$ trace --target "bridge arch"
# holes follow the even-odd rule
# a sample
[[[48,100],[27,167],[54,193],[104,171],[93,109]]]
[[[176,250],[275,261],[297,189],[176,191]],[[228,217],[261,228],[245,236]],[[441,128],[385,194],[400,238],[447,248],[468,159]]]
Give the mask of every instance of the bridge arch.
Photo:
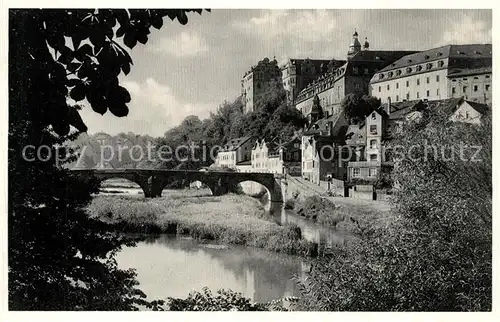
[[[143,191],[145,197],[159,197],[167,184],[173,179],[193,181],[200,181],[209,187],[215,197],[216,196],[228,193],[232,187],[246,181],[251,181],[256,182],[264,186],[269,191],[270,201],[275,202],[283,202],[284,199],[281,187],[281,178],[271,173],[252,173],[213,171],[173,170],[133,169],[76,169],[71,171],[76,175],[96,178],[99,182],[113,178],[123,178],[137,183]]]

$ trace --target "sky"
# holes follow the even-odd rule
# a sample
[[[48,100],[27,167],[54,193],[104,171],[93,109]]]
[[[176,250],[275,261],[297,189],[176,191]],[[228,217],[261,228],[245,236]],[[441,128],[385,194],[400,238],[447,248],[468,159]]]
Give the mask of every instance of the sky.
[[[222,102],[236,99],[241,92],[241,76],[261,59],[275,57],[282,65],[288,58],[335,59],[344,59],[355,28],[362,43],[367,36],[371,50],[424,50],[449,44],[492,43],[492,10],[456,9],[434,10],[390,10],[384,9],[350,10],[346,9],[328,10],[257,10],[215,9],[200,15],[193,13],[188,15],[188,24],[183,26],[176,21],[165,20],[161,30],[152,29],[147,44],[139,44],[130,51],[134,64],[129,75],[120,77],[121,84],[129,90],[132,100],[129,104],[129,115],[122,118],[115,117],[109,112],[102,116],[86,106],[81,113],[90,134],[101,132],[112,134],[123,132],[161,136],[169,129],[179,124],[186,116],[196,115],[203,119],[214,113]]]

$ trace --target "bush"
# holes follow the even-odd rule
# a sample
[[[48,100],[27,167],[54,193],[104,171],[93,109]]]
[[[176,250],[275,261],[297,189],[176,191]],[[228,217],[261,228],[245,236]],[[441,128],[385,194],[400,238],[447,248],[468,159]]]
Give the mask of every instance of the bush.
[[[235,311],[288,311],[283,306],[281,300],[269,302],[270,303],[252,303],[250,299],[246,298],[240,293],[229,290],[219,289],[215,296],[206,286],[201,292],[195,291],[191,292],[186,299],[168,297],[166,301],[161,300],[155,301],[149,307],[156,311]]]
[[[362,239],[347,246],[346,250],[316,263],[306,282],[300,282],[304,295],[302,305],[309,310],[390,311],[490,311],[492,302],[492,248],[491,203],[492,199],[491,124],[489,116],[485,117],[481,126],[449,122],[446,115],[428,112],[420,122],[406,125],[400,137],[396,138],[395,144],[406,147],[414,146],[412,160],[402,159],[396,161],[394,175],[395,182],[394,197],[396,215],[387,228],[379,228],[365,233]],[[467,138],[469,146],[482,146],[480,162],[463,161],[459,157],[448,162],[433,156],[423,157],[426,146],[455,147],[456,157],[461,153],[459,148],[462,138]]]

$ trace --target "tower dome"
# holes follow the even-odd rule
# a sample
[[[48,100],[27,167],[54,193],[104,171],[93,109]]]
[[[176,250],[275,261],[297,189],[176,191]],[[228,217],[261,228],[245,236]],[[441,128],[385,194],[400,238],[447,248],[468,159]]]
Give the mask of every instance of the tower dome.
[[[351,56],[355,54],[361,50],[361,45],[358,39],[358,34],[356,30],[355,31],[353,34],[353,37],[351,43],[349,47],[348,56]]]

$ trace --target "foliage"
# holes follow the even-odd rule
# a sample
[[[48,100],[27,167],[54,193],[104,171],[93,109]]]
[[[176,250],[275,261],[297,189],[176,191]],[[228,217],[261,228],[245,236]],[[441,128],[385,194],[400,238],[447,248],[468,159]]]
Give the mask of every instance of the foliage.
[[[359,242],[348,246],[347,251],[316,264],[307,282],[301,284],[305,295],[303,305],[312,310],[435,311],[491,311],[492,291],[492,211],[491,116],[484,117],[480,126],[448,121],[448,116],[438,111],[427,111],[422,119],[405,125],[400,136],[396,138],[394,145],[412,149],[412,157],[396,157],[394,174],[395,188],[394,198],[396,215],[388,227],[367,231]],[[464,152],[465,159],[460,158],[460,148],[465,137],[469,146],[481,146],[480,162],[469,161],[475,149]],[[431,152],[432,145],[438,149],[445,146],[447,161]]]
[[[98,218],[112,225],[119,230],[136,233],[169,233],[186,234],[198,239],[214,240],[221,243],[252,246],[276,252],[295,255],[309,255],[314,246],[302,238],[299,226],[289,224],[281,226],[270,220],[268,215],[256,199],[247,196],[227,195],[216,197],[199,196],[200,191],[196,190],[192,191],[187,190],[179,192],[169,191],[168,197],[154,200],[147,200],[123,196],[119,197],[97,196],[87,208],[93,218]],[[179,194],[185,197],[178,198]],[[223,201],[224,207],[220,206]]]
[[[232,139],[247,136],[269,140],[277,138],[285,142],[289,140],[304,127],[305,120],[300,112],[292,106],[288,105],[286,99],[286,94],[280,82],[273,82],[255,103],[255,111],[244,114],[241,96],[231,102],[224,101],[215,113],[211,113],[209,119],[201,120],[196,116],[189,116],[179,125],[166,132],[164,137],[157,139],[156,144],[157,148],[163,145],[169,146],[172,150],[180,146],[190,146],[194,143],[205,148],[205,155],[202,148],[194,149],[183,149],[181,153],[170,161],[161,163],[163,168],[174,168],[182,163],[189,169],[197,169],[208,166],[216,160],[211,158],[216,156],[217,148]]]
[[[269,302],[270,303],[252,303],[250,299],[246,298],[240,293],[229,290],[219,289],[215,296],[206,286],[201,292],[195,291],[190,292],[186,299],[168,297],[166,301],[161,300],[154,303],[153,310],[162,311],[168,310],[169,311],[288,311],[284,308],[281,300]]]
[[[8,233],[9,249],[9,310],[134,310],[137,304],[144,304],[144,294],[138,289],[133,271],[118,269],[113,257],[123,243],[128,241],[109,231],[109,226],[98,220],[89,219],[84,209],[90,198],[90,193],[97,190],[97,185],[91,182],[83,183],[68,175],[68,171],[57,167],[54,158],[56,147],[75,137],[69,134],[71,125],[82,131],[88,130],[78,114],[78,108],[67,104],[68,96],[78,102],[86,98],[93,110],[103,115],[108,109],[116,116],[127,115],[130,95],[118,82],[118,74],[128,74],[132,63],[129,54],[115,39],[122,37],[125,45],[131,49],[138,43],[147,43],[150,26],[161,28],[164,16],[186,23],[188,10],[120,10],[18,9],[9,11],[9,201]],[[23,148],[31,145],[35,148],[27,154],[29,158],[36,156],[36,151],[43,145],[41,157],[30,161],[22,156]]]
[[[380,99],[376,98],[376,97],[364,94],[362,95],[358,93],[350,93],[343,98],[341,102],[341,107],[342,107],[347,120],[351,121],[352,119],[362,120],[373,111],[380,107],[381,104]]]

